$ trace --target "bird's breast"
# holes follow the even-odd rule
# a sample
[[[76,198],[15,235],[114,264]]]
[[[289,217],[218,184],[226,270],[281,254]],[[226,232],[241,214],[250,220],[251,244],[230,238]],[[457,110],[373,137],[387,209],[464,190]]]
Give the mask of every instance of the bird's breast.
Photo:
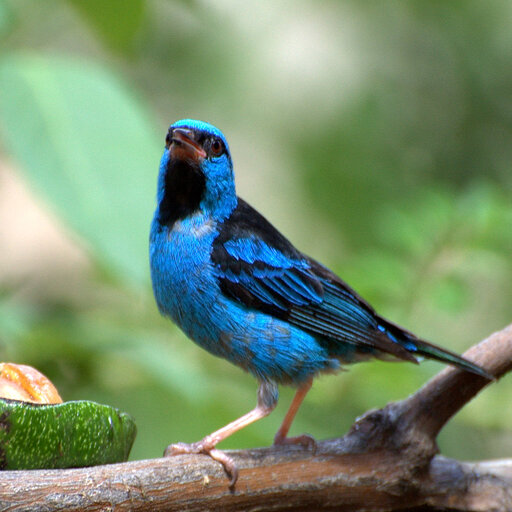
[[[220,289],[216,271],[211,260],[212,243],[219,234],[215,221],[196,219],[176,221],[171,229],[154,229],[151,234],[150,251],[151,274],[156,301],[161,312],[171,318],[195,342],[213,354],[229,360],[259,378],[286,383],[295,382],[299,383],[320,371],[337,368],[339,363],[309,334],[265,313],[250,309],[225,296]]]
[[[182,324],[188,318],[195,316],[194,312],[202,305],[211,300],[216,285],[213,274],[210,256],[212,242],[217,234],[215,221],[197,216],[175,222],[172,228],[153,229],[150,241],[150,260],[151,276],[156,300],[160,310],[164,314],[168,315],[186,331],[186,325]]]

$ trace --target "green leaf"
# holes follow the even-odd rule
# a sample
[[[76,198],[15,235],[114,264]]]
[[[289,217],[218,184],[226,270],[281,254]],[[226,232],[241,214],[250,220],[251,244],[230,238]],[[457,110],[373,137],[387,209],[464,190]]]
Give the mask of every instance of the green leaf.
[[[148,278],[147,245],[149,225],[152,214],[160,149],[146,111],[116,77],[104,69],[90,63],[62,58],[50,58],[27,55],[19,55],[0,59],[0,125],[3,142],[23,167],[32,183],[52,202],[58,213],[69,225],[90,242],[94,251],[117,275],[135,283],[144,283]]]
[[[13,15],[11,6],[5,2],[0,2],[0,37],[4,37],[11,29],[13,25],[14,16]]]
[[[118,51],[130,50],[145,17],[146,11],[146,3],[142,0],[110,0],[106,1],[102,0],[69,0],[69,2],[87,21],[111,49]]]

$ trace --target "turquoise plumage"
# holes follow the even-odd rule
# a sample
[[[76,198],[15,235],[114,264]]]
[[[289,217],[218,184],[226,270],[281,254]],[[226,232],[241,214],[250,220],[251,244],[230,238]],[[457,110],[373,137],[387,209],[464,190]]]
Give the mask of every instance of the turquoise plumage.
[[[309,446],[315,442],[309,436],[287,437],[291,423],[300,404],[318,373],[336,371],[343,365],[374,357],[387,358],[417,362],[417,357],[427,357],[460,367],[484,378],[492,378],[485,370],[457,355],[419,339],[411,333],[380,317],[369,304],[330,270],[299,251],[260,214],[236,195],[232,162],[227,141],[218,129],[207,123],[186,119],[173,124],[169,129],[159,171],[157,203],[150,234],[150,260],[152,283],[157,304],[162,314],[168,316],[196,343],[213,354],[226,359],[254,375],[259,382],[258,401],[255,409],[200,441],[190,445],[180,443],[168,446],[166,455],[182,453],[206,453],[223,463],[235,483],[238,472],[231,459],[216,448],[217,444],[237,430],[269,414],[278,402],[278,383],[296,386],[298,390],[291,407],[274,440],[278,443],[299,443]]]

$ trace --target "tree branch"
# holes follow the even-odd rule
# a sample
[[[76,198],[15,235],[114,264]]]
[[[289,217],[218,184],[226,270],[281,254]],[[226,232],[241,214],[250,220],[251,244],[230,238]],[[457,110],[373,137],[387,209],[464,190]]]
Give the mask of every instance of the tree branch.
[[[248,510],[364,510],[368,511],[417,510],[503,511],[512,510],[512,460],[465,463],[438,456],[435,438],[445,423],[488,383],[484,378],[447,367],[413,395],[403,401],[390,404],[378,411],[370,411],[356,421],[345,437],[319,442],[316,454],[295,446],[230,452],[241,471],[234,493],[228,490],[229,481],[219,464],[204,456],[189,455],[88,468],[61,470],[12,471],[0,473],[0,509],[12,511],[61,510],[76,511],[117,510],[121,511]],[[469,350],[465,356],[484,367],[499,378],[512,368],[512,325]]]

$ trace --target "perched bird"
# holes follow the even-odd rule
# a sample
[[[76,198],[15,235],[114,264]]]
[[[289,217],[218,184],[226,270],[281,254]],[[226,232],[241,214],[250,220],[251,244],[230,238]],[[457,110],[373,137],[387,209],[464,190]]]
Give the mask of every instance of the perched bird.
[[[297,391],[290,408],[274,439],[275,444],[293,443],[314,446],[314,441],[310,436],[287,437],[291,423],[315,376],[340,369],[341,365],[376,357],[418,362],[417,357],[435,359],[487,378],[492,378],[486,371],[462,357],[419,339],[413,334],[379,316],[370,305],[329,269],[298,250],[258,212],[236,195],[232,161],[227,141],[222,133],[211,124],[186,118],[171,125],[168,131],[158,177],[157,205],[150,231],[150,266],[154,293],[160,313],[169,317],[196,343],[213,354],[225,358],[255,376],[259,383],[256,407],[245,415],[193,444],[178,443],[169,446],[164,454],[205,453],[222,463],[235,484],[238,472],[233,460],[215,447],[220,441],[271,412],[278,402],[278,383],[295,386]]]

